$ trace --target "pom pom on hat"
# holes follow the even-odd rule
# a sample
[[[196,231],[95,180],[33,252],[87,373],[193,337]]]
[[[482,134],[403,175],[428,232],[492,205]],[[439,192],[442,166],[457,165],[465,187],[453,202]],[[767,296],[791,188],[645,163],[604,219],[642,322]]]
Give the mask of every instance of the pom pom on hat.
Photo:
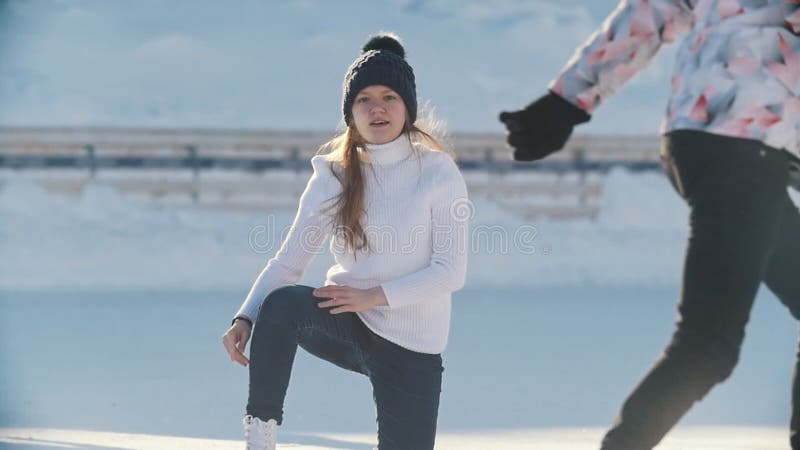
[[[392,52],[405,59],[405,50],[398,36],[392,33],[379,33],[373,36],[372,35],[362,48],[362,54],[372,50],[384,50]]]

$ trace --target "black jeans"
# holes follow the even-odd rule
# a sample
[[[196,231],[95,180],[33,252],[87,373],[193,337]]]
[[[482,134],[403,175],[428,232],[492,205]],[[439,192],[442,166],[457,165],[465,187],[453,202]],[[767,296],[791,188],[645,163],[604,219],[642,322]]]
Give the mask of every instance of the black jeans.
[[[312,296],[313,287],[294,285],[279,288],[271,292],[262,303],[252,334],[250,354],[250,380],[247,413],[265,420],[274,419],[280,424],[283,416],[283,405],[298,344],[310,353],[345,369],[369,376],[373,389],[373,395],[377,408],[378,446],[380,450],[420,450],[433,449],[436,431],[443,368],[441,355],[420,353],[406,349],[379,336],[367,328],[355,313],[330,314],[328,309],[321,309],[316,305],[324,299]]]
[[[690,233],[685,257],[682,285],[678,308],[679,316],[673,336],[663,353],[625,402],[615,423],[603,439],[602,450],[641,450],[653,448],[694,403],[704,397],[714,385],[725,380],[737,364],[746,324],[758,289],[762,281],[785,304],[794,317],[800,319],[800,214],[787,193],[788,161],[784,153],[756,141],[720,136],[698,131],[680,130],[667,134],[662,143],[662,158],[666,172],[673,185],[690,206]],[[800,381],[796,364],[792,396],[791,445],[794,450],[800,449]]]

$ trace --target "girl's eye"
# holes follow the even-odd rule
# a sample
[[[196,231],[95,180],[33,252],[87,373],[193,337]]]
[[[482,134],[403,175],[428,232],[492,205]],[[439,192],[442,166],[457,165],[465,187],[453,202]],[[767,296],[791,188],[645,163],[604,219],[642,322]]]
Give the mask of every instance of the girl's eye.
[[[361,97],[356,100],[357,103],[365,103],[370,99],[367,97]]]
[[[395,100],[397,97],[394,95],[386,95],[383,99],[388,101],[391,100]]]

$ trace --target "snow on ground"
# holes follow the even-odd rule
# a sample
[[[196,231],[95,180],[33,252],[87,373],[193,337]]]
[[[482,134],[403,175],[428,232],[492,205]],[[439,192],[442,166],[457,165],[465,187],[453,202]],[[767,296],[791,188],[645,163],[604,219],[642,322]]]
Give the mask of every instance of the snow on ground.
[[[39,429],[0,429],[0,448],[17,448],[21,450],[58,449],[64,448],[154,450],[239,450],[243,448],[242,440],[221,440],[139,434],[103,432],[83,430]],[[595,450],[604,430],[595,428],[587,429],[565,429],[466,432],[468,433],[440,433],[437,438],[436,450]],[[787,448],[786,432],[780,429],[749,427],[699,427],[683,429],[668,436],[656,450],[782,450]],[[307,434],[285,436],[277,448],[282,449],[312,450],[333,449],[362,450],[372,449],[376,442],[372,436],[357,434]]]

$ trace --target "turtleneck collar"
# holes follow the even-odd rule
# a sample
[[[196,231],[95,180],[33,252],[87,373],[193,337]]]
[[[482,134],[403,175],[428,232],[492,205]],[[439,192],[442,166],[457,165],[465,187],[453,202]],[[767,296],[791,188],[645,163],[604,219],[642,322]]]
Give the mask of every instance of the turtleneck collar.
[[[366,144],[364,149],[359,149],[360,153],[368,155],[368,159],[361,159],[366,162],[378,165],[387,165],[399,162],[407,158],[412,152],[412,145],[406,133],[401,133],[396,139],[384,144]]]

